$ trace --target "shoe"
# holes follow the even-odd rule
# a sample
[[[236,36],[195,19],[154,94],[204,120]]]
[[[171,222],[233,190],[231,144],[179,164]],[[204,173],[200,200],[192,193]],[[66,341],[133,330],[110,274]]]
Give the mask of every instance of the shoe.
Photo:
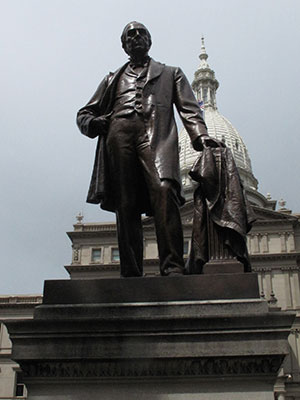
[[[184,271],[179,268],[170,268],[166,270],[165,273],[166,276],[182,276],[184,273]]]

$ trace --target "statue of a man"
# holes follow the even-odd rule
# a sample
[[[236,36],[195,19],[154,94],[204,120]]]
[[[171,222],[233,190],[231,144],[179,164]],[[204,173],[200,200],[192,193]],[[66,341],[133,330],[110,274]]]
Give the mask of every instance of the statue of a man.
[[[144,25],[135,21],[126,25],[121,36],[122,47],[129,56],[129,61],[114,73],[109,73],[104,79],[87,105],[78,111],[77,123],[82,133],[91,138],[99,137],[94,168],[87,202],[100,204],[102,209],[116,212],[119,250],[122,277],[135,277],[143,275],[143,240],[141,214],[153,215],[157,238],[161,275],[182,274],[184,270],[183,251],[183,235],[179,208],[184,202],[181,192],[181,182],[179,168],[178,134],[174,118],[173,105],[175,105],[193,145],[196,150],[202,150],[203,144],[215,147],[216,141],[208,136],[206,126],[202,118],[200,109],[185,75],[179,68],[168,66],[155,61],[147,55],[151,45],[151,35]]]

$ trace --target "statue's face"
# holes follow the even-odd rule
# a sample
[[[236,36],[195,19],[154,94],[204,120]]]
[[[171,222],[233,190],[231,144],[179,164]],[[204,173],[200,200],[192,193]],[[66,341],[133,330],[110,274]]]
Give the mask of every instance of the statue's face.
[[[125,33],[124,31],[123,43],[123,47],[126,52],[129,56],[134,56],[134,57],[146,55],[151,45],[151,38],[149,33],[143,24],[136,23],[132,23],[127,26]]]

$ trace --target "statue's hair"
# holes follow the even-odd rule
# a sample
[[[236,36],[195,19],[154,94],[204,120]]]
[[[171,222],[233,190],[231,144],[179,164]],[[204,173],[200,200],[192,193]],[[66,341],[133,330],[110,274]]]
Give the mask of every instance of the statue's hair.
[[[152,43],[151,36],[151,35],[147,28],[146,29],[145,25],[139,22],[135,21],[130,21],[124,28],[121,37],[122,46],[124,49],[126,42],[126,36],[127,32],[133,25],[137,25],[144,28],[146,31],[149,38],[149,43],[150,47]]]

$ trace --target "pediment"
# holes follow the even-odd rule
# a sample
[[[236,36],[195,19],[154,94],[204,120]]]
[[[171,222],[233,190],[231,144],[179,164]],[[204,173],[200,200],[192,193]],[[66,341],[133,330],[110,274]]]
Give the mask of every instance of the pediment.
[[[272,210],[256,206],[252,206],[257,219],[258,224],[260,222],[268,221],[269,223],[273,221],[276,222],[295,222],[298,220],[295,216],[283,212],[277,211]],[[181,209],[182,222],[187,224],[192,223],[193,213],[193,209],[194,207],[192,199],[184,205]]]
[[[293,216],[293,215],[278,211],[276,211],[256,206],[253,206],[253,209],[258,221],[263,220],[268,220],[268,221],[272,220],[279,221],[277,220],[286,221],[297,221],[297,217]]]
[[[260,222],[268,221],[269,223],[273,221],[276,222],[296,222],[298,218],[293,215],[260,207],[256,206],[252,206],[257,219],[258,224]],[[193,208],[194,210],[193,199],[185,203],[180,209],[182,221],[183,224],[191,224],[193,220]],[[153,224],[153,218],[148,218],[143,219],[143,225],[146,226]]]

